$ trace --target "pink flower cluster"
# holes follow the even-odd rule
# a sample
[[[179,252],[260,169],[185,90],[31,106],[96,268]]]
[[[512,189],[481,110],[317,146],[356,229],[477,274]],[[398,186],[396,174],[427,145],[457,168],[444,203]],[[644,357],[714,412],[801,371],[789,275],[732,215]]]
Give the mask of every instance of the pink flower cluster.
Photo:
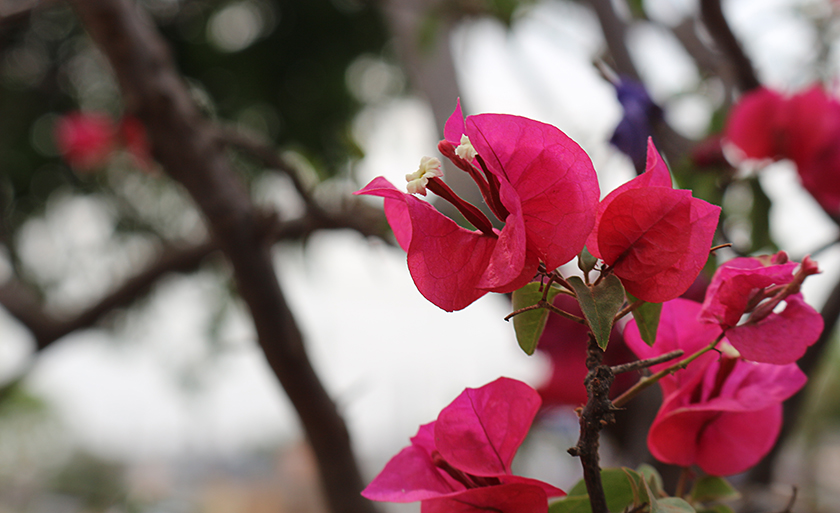
[[[382,177],[376,178],[356,194],[383,196],[385,213],[401,247],[408,252],[408,268],[420,292],[430,301],[446,311],[460,310],[488,292],[510,293],[529,283],[541,262],[550,271],[574,258],[586,245],[591,253],[609,265],[632,295],[650,302],[661,302],[679,296],[691,285],[707,259],[720,208],[692,197],[690,191],[673,189],[670,175],[652,142],[648,144],[647,171],[599,201],[599,188],[596,174],[588,155],[572,140],[555,127],[526,118],[500,114],[482,114],[463,118],[459,104],[445,126],[445,139],[439,145],[440,152],[474,179],[489,209],[505,225],[500,230],[477,208],[462,199],[444,183],[438,159],[424,158],[419,171],[407,176],[409,193],[403,192]],[[413,194],[425,194],[427,189],[453,204],[477,230],[465,229]]]
[[[54,128],[54,137],[57,148],[63,159],[77,172],[86,173],[93,172],[105,166],[118,148],[123,147],[131,154],[137,166],[143,171],[152,170],[152,159],[144,125],[137,119],[126,115],[116,124],[108,114],[73,112],[58,119]]]
[[[524,383],[507,378],[501,378],[478,389],[467,389],[441,411],[436,421],[423,425],[411,440],[411,444],[391,459],[380,473],[361,494],[371,500],[395,502],[421,502],[422,513],[467,513],[489,511],[508,513],[547,513],[548,498],[563,496],[566,492],[538,480],[512,475],[511,463],[517,450],[524,440],[542,401],[536,391]]]
[[[720,353],[707,352],[683,369],[659,381],[665,399],[648,434],[648,444],[652,454],[661,461],[682,466],[697,465],[711,475],[728,475],[741,472],[756,464],[774,445],[782,423],[782,403],[805,385],[806,377],[794,363],[819,336],[823,327],[822,317],[803,301],[799,288],[804,278],[817,272],[816,265],[807,256],[801,264],[790,262],[782,252],[776,255],[758,258],[739,258],[722,265],[714,276],[703,304],[681,298],[664,303],[655,344],[651,348],[643,341],[633,320],[624,331],[626,344],[641,358],[650,358],[678,349],[692,354],[708,346],[720,336],[726,335],[718,345]],[[651,368],[656,372],[670,365],[666,363]]]
[[[744,95],[731,111],[726,127],[726,138],[741,150],[743,156],[749,159],[790,159],[796,164],[797,170],[804,187],[831,216],[840,215],[840,100],[826,93],[822,87],[814,86],[795,95],[785,96],[778,92],[765,88],[760,88]]]

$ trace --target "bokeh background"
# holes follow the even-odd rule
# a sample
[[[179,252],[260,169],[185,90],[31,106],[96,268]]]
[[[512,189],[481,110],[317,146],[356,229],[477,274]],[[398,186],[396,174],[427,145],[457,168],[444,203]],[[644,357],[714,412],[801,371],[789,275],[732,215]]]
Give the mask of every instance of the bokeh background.
[[[172,266],[120,301],[101,307],[126,283],[174,252],[199,246],[209,237],[204,218],[185,190],[123,128],[134,113],[127,110],[111,66],[70,5],[58,0],[0,0],[0,281],[0,496],[0,512],[326,512],[313,457],[294,411],[267,363],[226,259],[211,250],[187,269]],[[725,208],[720,238],[735,245],[721,257],[784,249],[795,259],[812,253],[824,272],[806,282],[805,297],[819,310],[840,278],[838,226],[801,187],[791,162],[733,167],[721,158],[703,161],[697,143],[715,143],[740,87],[730,62],[702,22],[699,3],[691,0],[576,1],[456,0],[140,0],[130,4],[146,12],[167,44],[187,89],[204,116],[231,133],[246,134],[260,149],[231,143],[227,156],[258,207],[284,222],[305,219],[312,202],[335,215],[353,217],[351,192],[382,174],[398,185],[424,155],[435,155],[443,124],[459,96],[466,114],[502,111],[556,124],[590,153],[604,193],[635,175],[633,160],[608,141],[627,112],[611,80],[635,75],[663,114],[648,114],[679,183]],[[314,367],[346,421],[363,475],[368,480],[464,387],[477,387],[503,374],[540,386],[552,366],[544,356],[526,357],[516,345],[512,328],[501,319],[511,310],[507,297],[489,295],[462,312],[446,314],[424,300],[412,285],[401,249],[392,245],[380,217],[278,235],[272,251],[277,277],[299,324]],[[763,85],[794,92],[817,82],[838,91],[840,4],[827,0],[726,0],[721,7]],[[836,511],[840,503],[840,397],[837,374],[840,356],[832,342],[821,353],[798,429],[789,437],[764,492],[784,504],[792,483],[799,487],[798,511]],[[566,488],[578,479],[577,463],[564,454],[577,429],[569,407],[544,418],[525,446],[519,468]],[[118,142],[91,166],[69,158],[56,130],[69,113],[80,112],[109,118]],[[605,461],[623,463],[621,448],[606,442]],[[266,149],[285,164],[280,170],[259,153]],[[361,203],[366,214],[381,207],[374,201]],[[416,503],[394,511],[417,511]]]

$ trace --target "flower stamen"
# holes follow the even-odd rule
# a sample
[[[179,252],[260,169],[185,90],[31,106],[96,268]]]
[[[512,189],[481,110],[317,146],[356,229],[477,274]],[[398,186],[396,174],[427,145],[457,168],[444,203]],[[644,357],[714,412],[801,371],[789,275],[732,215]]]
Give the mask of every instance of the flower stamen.
[[[442,177],[443,173],[440,160],[434,157],[423,156],[418,170],[405,176],[407,183],[406,189],[409,194],[419,194],[424,196],[427,194],[426,189],[429,178]]]

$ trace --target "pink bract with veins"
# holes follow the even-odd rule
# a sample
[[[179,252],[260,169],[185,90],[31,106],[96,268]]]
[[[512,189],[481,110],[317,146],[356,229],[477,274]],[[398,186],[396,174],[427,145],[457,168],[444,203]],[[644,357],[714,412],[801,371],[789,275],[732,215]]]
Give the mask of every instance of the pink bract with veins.
[[[472,513],[486,511],[506,513],[545,513],[548,509],[548,498],[566,495],[562,490],[541,481],[512,475],[510,468],[514,455],[526,436],[541,402],[537,392],[524,383],[507,378],[501,378],[478,389],[467,389],[440,413],[437,420],[421,427],[408,446],[390,460],[382,471],[361,494],[367,498],[378,501],[399,502],[421,501],[422,513],[453,512]]]
[[[616,189],[604,198],[599,205],[595,228],[587,240],[587,250],[613,268],[613,272],[620,278],[626,290],[637,298],[656,303],[667,301],[684,293],[692,284],[707,260],[721,208],[692,197],[690,191],[673,189],[670,174],[651,139],[648,139],[647,171]]]
[[[430,302],[447,311],[462,309],[488,292],[512,292],[527,284],[535,274],[540,260],[551,270],[570,260],[581,251],[594,222],[599,194],[597,179],[589,157],[578,145],[555,127],[522,117],[499,114],[484,114],[463,118],[459,104],[445,126],[445,140],[438,145],[444,155],[475,180],[489,207],[505,226],[500,230],[494,229],[485,215],[461,199],[438,177],[428,178],[428,188],[452,203],[479,229],[469,231],[443,215],[428,203],[398,189],[384,178],[378,177],[356,193],[383,197],[385,213],[400,245],[408,254],[408,268],[418,289]],[[456,148],[465,135],[478,155],[469,161],[457,155]]]

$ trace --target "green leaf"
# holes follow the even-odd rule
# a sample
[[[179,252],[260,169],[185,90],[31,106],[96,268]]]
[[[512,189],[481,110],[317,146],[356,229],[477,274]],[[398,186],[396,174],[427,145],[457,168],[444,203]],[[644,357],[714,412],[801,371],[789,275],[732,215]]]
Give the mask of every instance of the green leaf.
[[[690,496],[693,501],[704,503],[705,502],[725,500],[734,500],[741,496],[737,490],[723,478],[715,476],[705,476],[696,480],[691,491]]]
[[[660,499],[653,493],[647,480],[642,480],[650,502],[650,513],[696,513],[695,509],[690,504],[684,500],[676,497],[669,497]]]
[[[637,468],[637,472],[647,481],[651,488],[651,490],[655,496],[661,496],[664,489],[664,486],[662,478],[658,471],[652,466],[648,464],[642,464]]]
[[[540,337],[544,329],[550,312],[545,307],[521,313],[513,317],[513,322],[518,344],[526,354],[532,355],[537,347]],[[540,283],[533,282],[512,293],[512,301],[514,311],[537,304],[543,298],[543,293],[540,289]],[[548,291],[547,300],[550,304],[561,289],[550,287]]]
[[[656,507],[654,507],[654,503],[652,501],[651,506],[650,513],[696,513],[696,510],[687,502],[681,498],[673,497],[670,497],[662,499],[656,501]]]
[[[560,500],[554,502],[549,505],[549,513],[591,513],[591,507],[589,501],[588,495],[582,496],[567,496]]]
[[[587,320],[599,346],[605,350],[607,346],[615,315],[620,311],[625,299],[624,289],[618,277],[611,273],[596,286],[592,287],[587,286],[580,277],[572,276],[566,280],[575,291],[582,311]]]
[[[634,318],[640,334],[644,342],[651,346],[655,343],[662,307],[662,303],[652,303],[644,302],[632,312]],[[638,299],[627,293],[628,302],[634,302]]]
[[[611,513],[621,513],[630,505],[635,504],[636,497],[634,480],[642,479],[634,470],[625,468],[608,468],[601,470],[602,485],[605,493],[608,508]],[[570,490],[565,498],[552,504],[549,509],[549,513],[591,513],[591,508],[585,483],[582,479]]]
[[[586,274],[593,270],[597,263],[598,259],[591,254],[585,246],[581,252],[578,256],[578,268]]]

